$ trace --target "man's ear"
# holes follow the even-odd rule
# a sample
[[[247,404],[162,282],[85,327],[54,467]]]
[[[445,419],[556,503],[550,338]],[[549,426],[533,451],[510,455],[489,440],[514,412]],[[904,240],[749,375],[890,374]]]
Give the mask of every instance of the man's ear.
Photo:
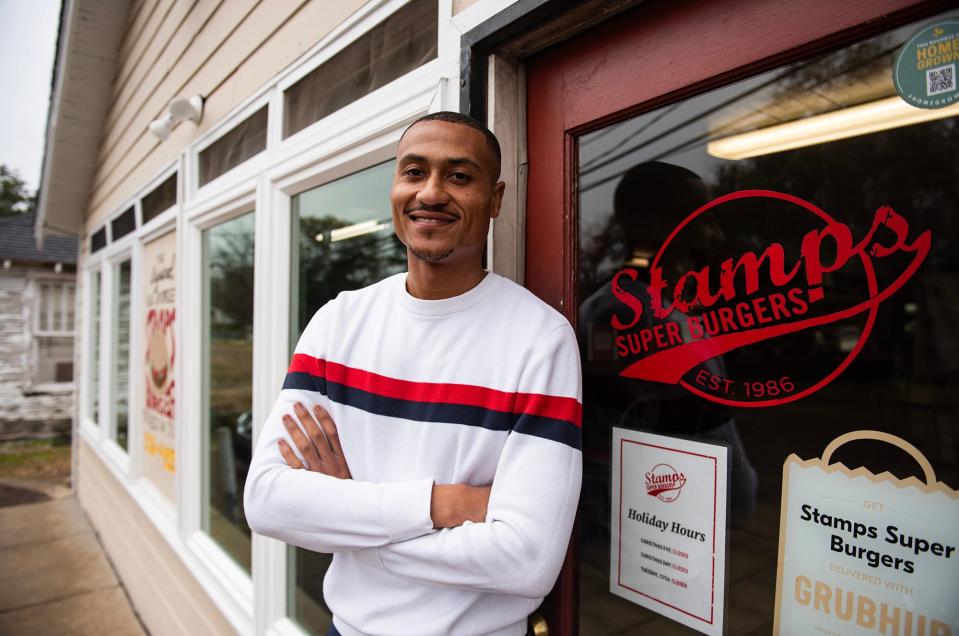
[[[491,206],[490,219],[495,218],[499,216],[503,196],[504,194],[506,185],[504,181],[498,181],[494,186]]]

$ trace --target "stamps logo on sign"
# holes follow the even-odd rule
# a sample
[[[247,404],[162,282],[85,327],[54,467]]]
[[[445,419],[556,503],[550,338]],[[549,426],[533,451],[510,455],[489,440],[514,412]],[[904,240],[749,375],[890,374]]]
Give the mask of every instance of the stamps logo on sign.
[[[681,493],[683,487],[686,483],[686,476],[668,464],[659,463],[653,469],[645,474],[647,494],[656,497],[662,501],[667,502],[675,501]]]

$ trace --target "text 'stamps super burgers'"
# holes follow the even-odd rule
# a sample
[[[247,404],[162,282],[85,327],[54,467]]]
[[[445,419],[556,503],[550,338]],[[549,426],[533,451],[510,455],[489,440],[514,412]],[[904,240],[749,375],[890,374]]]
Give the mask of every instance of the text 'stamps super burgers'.
[[[802,460],[794,454],[787,458],[784,467],[776,606],[774,634],[793,635],[820,633],[848,635],[881,634],[904,636],[951,636],[959,634],[959,493],[937,480],[930,462],[913,446],[901,438],[886,433],[865,430],[848,433],[831,442],[820,459]],[[835,449],[849,441],[867,439],[891,443],[913,456],[923,469],[925,483],[914,477],[900,479],[887,472],[877,475],[862,467],[851,470],[840,463],[829,464]]]

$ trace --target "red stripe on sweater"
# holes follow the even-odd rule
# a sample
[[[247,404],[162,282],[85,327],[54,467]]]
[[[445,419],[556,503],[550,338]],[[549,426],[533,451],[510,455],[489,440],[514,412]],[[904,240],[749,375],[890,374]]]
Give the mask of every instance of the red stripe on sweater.
[[[412,401],[473,406],[504,412],[533,415],[567,421],[581,428],[582,412],[581,404],[573,398],[531,393],[511,393],[474,385],[443,383],[417,382],[393,378],[313,357],[306,354],[294,354],[289,369],[289,373],[300,372],[381,396]]]

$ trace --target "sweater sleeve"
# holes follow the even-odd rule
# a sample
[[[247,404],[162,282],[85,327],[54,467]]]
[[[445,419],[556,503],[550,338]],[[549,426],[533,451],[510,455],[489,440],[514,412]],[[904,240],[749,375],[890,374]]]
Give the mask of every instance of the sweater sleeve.
[[[324,392],[302,390],[303,383],[317,382],[308,372],[297,371],[291,364],[291,370],[259,434],[244,490],[244,504],[247,521],[252,531],[318,552],[342,552],[380,546],[432,532],[430,513],[432,479],[377,483],[340,479],[314,472],[289,468],[279,452],[278,441],[282,438],[295,448],[282,423],[283,414],[293,414],[293,404],[298,400],[309,408],[314,403],[330,408]],[[296,348],[297,353],[309,352],[310,357],[323,357],[324,315],[327,305],[316,314],[305,330]]]
[[[497,464],[485,522],[468,524],[375,549],[376,556],[386,571],[417,582],[540,599],[553,587],[565,557],[580,492],[582,471],[581,438],[581,371],[577,345],[571,328],[567,324],[544,337],[523,371],[520,390],[517,401],[519,415]]]

